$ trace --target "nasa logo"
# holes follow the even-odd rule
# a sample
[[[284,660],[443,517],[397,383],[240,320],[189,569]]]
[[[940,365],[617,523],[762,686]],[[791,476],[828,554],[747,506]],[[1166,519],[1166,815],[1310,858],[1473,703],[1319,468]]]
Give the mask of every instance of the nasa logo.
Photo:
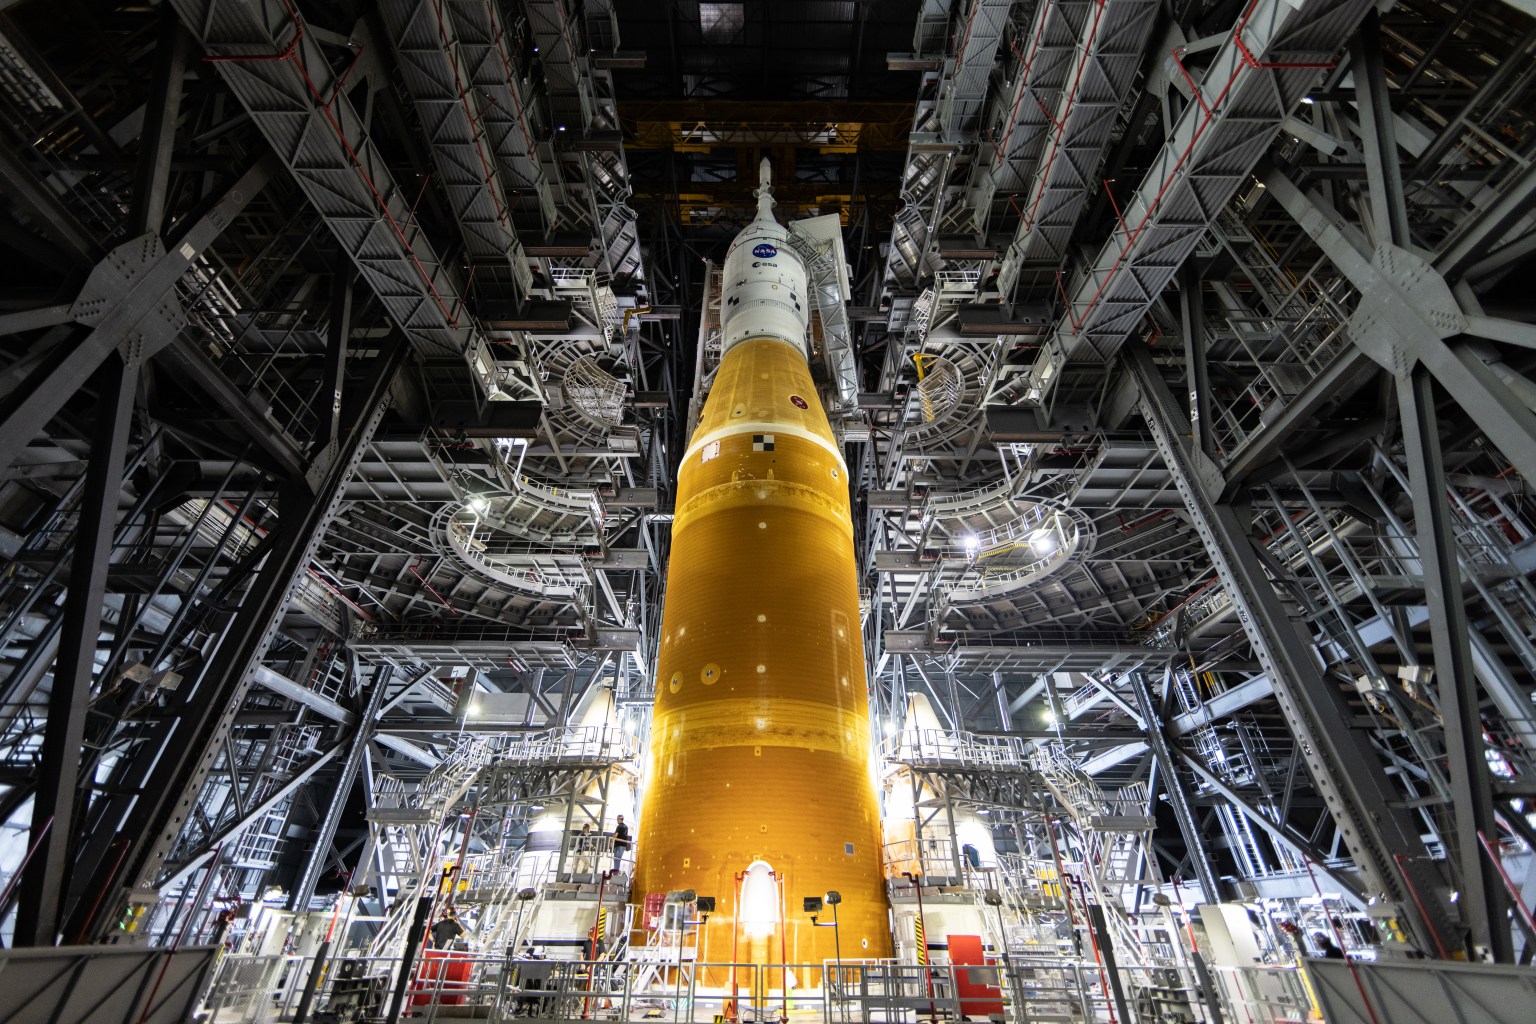
[[[795,407],[803,410],[808,408],[808,404],[805,399],[797,395],[792,395],[790,400]]]
[[[772,245],[765,242],[754,247],[752,251],[754,256],[760,258],[771,258],[777,255],[778,250]]]

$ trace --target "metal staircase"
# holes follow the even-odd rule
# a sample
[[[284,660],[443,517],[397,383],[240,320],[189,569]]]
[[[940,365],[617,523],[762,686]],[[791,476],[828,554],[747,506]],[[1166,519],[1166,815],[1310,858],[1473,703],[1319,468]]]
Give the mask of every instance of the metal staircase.
[[[395,893],[384,924],[370,945],[370,956],[397,956],[407,935],[417,900],[436,880],[436,862],[447,816],[473,785],[481,770],[489,763],[492,748],[483,740],[475,739],[464,742],[427,775],[412,793],[401,780],[383,775],[376,784],[374,802],[368,816],[379,858],[377,888],[382,896]]]
[[[1136,962],[1145,962],[1141,940],[1128,924],[1124,892],[1142,882],[1143,845],[1154,823],[1146,813],[1146,788],[1138,783],[1109,795],[1057,746],[1043,746],[1036,751],[1036,765],[1047,788],[1067,812],[1075,826],[1081,845],[1082,879],[1102,908],[1117,945],[1135,954]]]

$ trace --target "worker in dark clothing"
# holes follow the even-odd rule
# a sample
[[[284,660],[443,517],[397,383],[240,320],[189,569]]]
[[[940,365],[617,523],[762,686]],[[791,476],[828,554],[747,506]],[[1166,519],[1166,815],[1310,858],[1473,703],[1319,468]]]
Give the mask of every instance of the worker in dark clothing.
[[[1321,952],[1322,957],[1330,959],[1345,959],[1345,953],[1334,941],[1331,937],[1322,932],[1315,932],[1313,936],[1314,941]]]
[[[631,846],[631,834],[628,826],[625,822],[623,815],[617,815],[616,824],[612,834],[613,840],[613,853],[614,857],[613,870],[618,872]]]
[[[446,911],[437,923],[432,926],[431,933],[432,945],[439,949],[445,949],[465,931],[451,909]]]

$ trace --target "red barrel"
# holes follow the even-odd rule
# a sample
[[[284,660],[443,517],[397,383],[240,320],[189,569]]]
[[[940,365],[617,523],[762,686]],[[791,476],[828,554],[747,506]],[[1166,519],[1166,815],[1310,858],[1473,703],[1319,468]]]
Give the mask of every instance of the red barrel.
[[[465,1005],[468,999],[473,954],[465,951],[428,949],[424,951],[412,985],[411,1005],[418,1006],[436,1003],[440,1005]]]

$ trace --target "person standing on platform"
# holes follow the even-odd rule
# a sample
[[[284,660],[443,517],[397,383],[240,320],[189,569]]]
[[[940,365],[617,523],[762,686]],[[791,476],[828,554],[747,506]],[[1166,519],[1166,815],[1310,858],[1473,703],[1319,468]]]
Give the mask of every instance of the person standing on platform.
[[[587,875],[593,872],[594,837],[590,823],[585,823],[575,838],[575,845],[574,872],[579,875]]]
[[[1314,933],[1313,938],[1320,951],[1320,955],[1324,958],[1333,959],[1344,959],[1347,954],[1335,943],[1333,939],[1321,931]]]
[[[616,824],[612,834],[614,859],[613,866],[614,871],[620,870],[631,846],[631,833],[622,814],[616,817]]]
[[[464,929],[457,919],[454,910],[450,909],[445,911],[437,923],[432,926],[431,933],[432,946],[439,949],[446,949],[455,940],[464,933]]]

